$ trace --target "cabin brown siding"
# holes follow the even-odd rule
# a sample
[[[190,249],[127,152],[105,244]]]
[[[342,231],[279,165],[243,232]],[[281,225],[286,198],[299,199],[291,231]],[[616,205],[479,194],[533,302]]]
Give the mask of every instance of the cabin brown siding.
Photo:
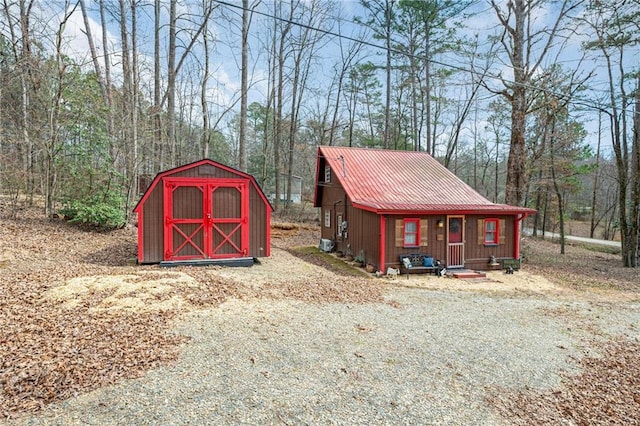
[[[319,190],[321,194],[321,209],[320,214],[321,238],[332,240],[335,244],[334,249],[339,252],[356,257],[362,256],[366,263],[377,266],[379,262],[380,219],[377,214],[354,208],[342,187],[337,183],[337,179],[333,179],[329,182],[324,182],[324,166],[321,165],[320,177],[323,181],[319,183]],[[342,221],[347,221],[346,238],[338,234],[338,216],[342,217]],[[328,212],[330,219],[329,227],[325,226],[325,216]]]
[[[366,264],[372,264],[377,269],[379,269],[380,247],[380,218],[377,214],[363,210],[349,207],[350,223],[349,227],[351,231],[349,238],[349,242],[353,256],[360,256],[364,258]]]
[[[396,267],[400,265],[400,254],[417,253],[429,254],[445,263],[447,256],[447,238],[446,231],[447,215],[431,215],[427,216],[415,215],[387,215],[386,238],[386,266]],[[498,260],[506,258],[513,258],[514,248],[514,232],[515,220],[513,216],[505,216],[465,215],[465,240],[464,251],[465,267],[472,269],[489,269],[489,259],[493,256]],[[396,220],[402,221],[404,218],[426,220],[427,236],[426,242],[421,234],[421,245],[417,247],[399,247],[396,243]],[[500,229],[501,243],[497,245],[484,245],[484,241],[479,241],[478,226],[478,219],[496,218],[504,221],[504,229]],[[436,225],[441,220],[444,226],[440,228]]]
[[[515,220],[514,216],[477,216],[466,216],[465,267],[472,269],[491,269],[489,265],[489,260],[493,255],[497,260],[513,258],[515,247]],[[502,220],[505,228],[499,230],[500,240],[500,244],[496,245],[485,245],[480,238],[478,223],[478,219],[495,218]]]
[[[321,234],[321,238],[329,239],[337,243],[336,250],[344,252],[346,251],[347,240],[337,235],[338,226],[337,221],[337,212],[343,215],[343,221],[349,222],[348,217],[349,208],[344,206],[348,203],[343,187],[334,182],[328,183],[322,183],[321,186],[323,195],[320,216]],[[330,220],[329,227],[325,227],[325,216],[328,211]],[[347,229],[349,239],[351,229]]]
[[[387,215],[386,238],[386,255],[385,257],[387,266],[396,267],[400,266],[400,254],[417,253],[429,254],[436,259],[446,259],[446,231],[444,227],[440,228],[437,225],[439,220],[446,224],[446,216],[442,215],[434,215],[430,216],[420,215]],[[398,246],[396,236],[396,223],[405,219],[420,219],[423,226],[426,225],[426,237],[420,233],[420,247],[408,247]]]

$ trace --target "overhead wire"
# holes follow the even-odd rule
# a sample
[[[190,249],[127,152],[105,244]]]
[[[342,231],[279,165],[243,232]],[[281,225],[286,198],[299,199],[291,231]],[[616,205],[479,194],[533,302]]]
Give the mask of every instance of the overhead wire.
[[[409,53],[390,46],[389,50],[393,53],[424,61],[428,61],[432,64],[473,75],[482,79],[486,78],[499,81],[506,86],[508,84],[512,87],[518,86],[546,93],[560,99],[567,99],[568,103],[602,112],[611,115],[610,111],[616,109],[613,105],[593,100],[593,99],[568,98],[566,94],[547,89],[536,85],[526,83],[506,82],[503,77],[489,72],[483,73],[461,66],[442,62],[435,59]],[[366,46],[381,50],[386,51],[387,47],[367,40],[363,40],[344,34],[302,23],[283,17],[277,16],[271,13],[258,10],[255,7],[246,9],[249,12],[268,18],[280,21],[291,25],[350,41]],[[245,9],[241,4],[236,4],[223,0],[212,0],[216,3],[225,6],[241,10]]]

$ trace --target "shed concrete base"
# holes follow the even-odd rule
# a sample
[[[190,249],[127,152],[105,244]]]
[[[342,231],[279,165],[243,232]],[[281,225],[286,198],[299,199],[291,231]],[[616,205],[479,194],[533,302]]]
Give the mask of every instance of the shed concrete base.
[[[213,259],[201,259],[187,260],[167,261],[163,261],[158,264],[162,267],[191,266],[207,266],[212,265],[216,266],[239,267],[252,267],[255,262],[254,257],[243,257],[241,258]]]

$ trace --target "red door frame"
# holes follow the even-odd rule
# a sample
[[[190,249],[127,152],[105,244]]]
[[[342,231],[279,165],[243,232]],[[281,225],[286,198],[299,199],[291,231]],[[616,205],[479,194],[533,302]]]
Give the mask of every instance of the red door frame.
[[[465,215],[447,215],[447,267],[464,267],[465,259]],[[460,227],[457,231],[452,230],[452,220],[456,220]]]
[[[247,256],[249,249],[249,181],[245,179],[212,179],[190,178],[171,178],[167,177],[163,179],[164,223],[164,260],[174,260],[232,258],[243,256]],[[202,194],[202,218],[173,218],[173,192],[180,187],[194,187],[200,190]],[[216,218],[213,210],[212,197],[215,190],[222,187],[235,189],[240,193],[241,207],[240,217],[228,218]],[[198,256],[175,256],[173,249],[173,231],[174,227],[186,239],[176,252],[180,251],[186,244],[190,244],[202,255]],[[188,236],[173,224],[184,224],[186,223],[200,225]],[[228,241],[238,252],[224,254],[216,253]],[[237,223],[236,227],[227,234],[216,225],[229,223]],[[203,247],[200,247],[191,240],[201,229],[203,234]],[[240,247],[236,246],[230,239],[237,231],[241,232]],[[212,245],[214,232],[220,234],[223,238],[216,248]]]

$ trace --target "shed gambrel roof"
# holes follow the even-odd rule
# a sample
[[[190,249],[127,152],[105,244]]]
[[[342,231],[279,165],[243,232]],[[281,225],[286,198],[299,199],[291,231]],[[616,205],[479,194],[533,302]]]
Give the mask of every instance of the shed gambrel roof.
[[[377,149],[321,146],[318,150],[318,156],[316,178],[315,205],[320,206],[322,193],[318,185],[323,185],[324,170],[320,170],[321,159],[324,159],[333,172],[332,179],[337,179],[343,188],[354,207],[382,214],[387,213],[395,214],[420,212],[427,214],[444,213],[477,214],[491,213],[496,214],[527,214],[536,213],[533,209],[494,203],[486,199],[427,153],[410,151],[397,151]]]
[[[241,178],[248,179],[266,205],[270,212],[273,212],[273,208],[259,185],[253,176],[251,175],[209,159],[203,159],[191,163],[180,166],[158,173],[154,178],[142,197],[133,209],[134,212],[139,212],[141,207],[152,192],[153,188],[160,182],[163,177],[167,177],[187,169],[195,168],[206,165],[221,169],[236,175]]]

